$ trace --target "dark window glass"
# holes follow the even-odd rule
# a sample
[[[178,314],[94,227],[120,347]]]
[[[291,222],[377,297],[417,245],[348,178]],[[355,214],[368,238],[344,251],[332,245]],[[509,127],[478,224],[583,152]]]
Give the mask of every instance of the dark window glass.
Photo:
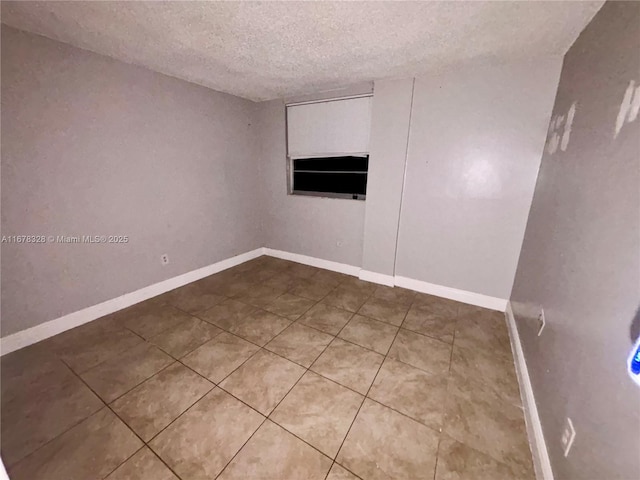
[[[354,199],[366,194],[368,163],[368,156],[364,157],[345,156],[341,157],[307,158],[293,160],[293,192],[307,192],[330,193],[345,195],[352,195]]]

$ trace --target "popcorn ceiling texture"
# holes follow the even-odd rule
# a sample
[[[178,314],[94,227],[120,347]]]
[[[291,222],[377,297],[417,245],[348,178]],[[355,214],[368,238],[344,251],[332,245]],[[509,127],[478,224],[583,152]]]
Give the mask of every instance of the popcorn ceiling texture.
[[[564,54],[580,32],[602,5],[602,1],[582,2],[109,2],[2,2],[2,23],[218,90],[256,101],[327,90],[358,82],[388,77],[405,77],[472,60],[496,61]]]

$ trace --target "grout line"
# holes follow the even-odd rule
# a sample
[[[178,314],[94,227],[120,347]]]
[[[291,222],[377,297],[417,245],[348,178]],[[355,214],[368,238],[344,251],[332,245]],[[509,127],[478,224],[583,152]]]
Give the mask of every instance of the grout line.
[[[152,378],[156,376],[177,363],[177,362],[174,358],[169,356],[172,361],[168,364],[144,379],[129,389],[125,392],[119,395],[113,399],[107,402],[101,396],[94,392],[107,406],[113,403],[123,397],[137,388]],[[87,382],[82,381],[88,386]],[[90,386],[89,388],[94,391]]]
[[[107,406],[105,402],[97,395],[92,391],[103,405],[97,409],[59,433],[55,436],[42,444],[30,452],[18,459],[14,461],[10,464],[6,464],[7,469],[10,469],[19,463],[31,456],[44,447],[58,438],[71,430],[76,427],[95,414]],[[57,359],[61,362],[69,369],[72,374],[76,377],[79,376],[61,359]]]
[[[229,461],[225,465],[216,478],[218,478],[226,469],[233,461],[237,455],[241,452],[246,444],[252,439],[255,434],[264,424],[267,420],[270,421],[279,427],[284,429],[287,432],[293,435],[297,438],[313,448],[322,454],[322,455],[329,457],[325,454],[312,445],[302,439],[296,435],[275,422],[269,418],[271,415],[278,407],[295,387],[299,382],[306,374],[306,373],[310,371],[310,366],[306,367],[305,371],[298,379],[294,384],[289,390],[281,399],[271,411],[265,418],[265,419],[257,429],[252,434],[242,446],[237,451]],[[324,352],[329,346],[333,341],[335,338],[326,346],[322,353],[319,354],[317,358],[324,353]],[[319,301],[318,301],[312,305],[309,309],[313,308]],[[270,351],[263,347],[262,345],[260,348],[261,349],[266,351]],[[288,325],[291,326],[295,321]],[[260,349],[253,354],[255,355]],[[279,334],[274,337],[272,338],[276,338]],[[286,330],[287,326],[283,331]],[[301,315],[299,318],[303,317]],[[326,473],[328,474],[330,470]],[[273,353],[275,352],[270,352]],[[221,388],[223,387],[218,387]]]
[[[115,417],[123,423],[142,443],[142,447],[134,452],[129,456],[114,469],[110,474],[126,462],[142,448],[147,447],[152,450],[149,446],[139,434],[122,418],[117,414],[109,404],[105,403],[105,407],[109,409]],[[99,397],[97,393],[77,374],[74,372],[80,381],[84,383],[87,388],[92,391],[95,395]],[[175,472],[163,461],[163,462],[175,475]]]
[[[121,463],[116,466],[115,468],[110,471],[104,476],[101,478],[105,479],[123,465],[130,459],[145,448],[147,448],[147,444],[144,444],[133,453],[125,460]]]
[[[183,478],[182,477],[178,475],[178,473],[163,459],[148,445],[145,445],[148,450],[157,458],[179,479]]]
[[[216,476],[216,479],[220,477],[226,469],[233,461],[236,457],[244,448],[258,431],[264,424],[268,420],[265,416],[264,419],[258,427],[248,438],[224,466]]]
[[[330,472],[336,462],[337,457],[338,459],[339,454],[343,447],[355,422],[358,417],[363,405],[368,397],[370,391],[373,386],[378,375],[387,357],[388,352],[395,341],[399,331],[399,328],[398,328],[390,345],[388,350],[379,366],[377,371],[356,413],[337,451],[336,455],[333,460],[333,462],[328,472]],[[371,298],[373,296],[373,292],[372,294],[367,298]],[[341,329],[338,334],[343,330]]]
[[[433,480],[436,480],[437,471],[438,467],[438,462],[440,451],[440,445],[442,441],[442,437],[444,433],[445,432],[439,432],[440,434],[438,440],[438,444],[436,449],[435,462],[434,470],[433,475]]]

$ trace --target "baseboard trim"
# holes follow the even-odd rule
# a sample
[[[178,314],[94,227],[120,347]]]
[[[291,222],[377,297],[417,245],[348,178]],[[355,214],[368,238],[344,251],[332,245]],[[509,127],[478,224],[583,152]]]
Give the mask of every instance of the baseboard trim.
[[[400,276],[395,276],[395,285],[405,288],[428,294],[453,300],[460,302],[485,308],[502,312],[506,310],[507,300],[473,292],[466,291],[413,279]]]
[[[277,250],[265,247],[263,250],[263,254],[270,256],[320,268],[354,276],[359,276],[360,268],[355,266],[341,263],[304,255]]]
[[[554,478],[544,436],[529,374],[511,304],[508,301],[505,312],[511,341],[511,345],[518,379],[525,416],[525,421],[533,458],[535,472],[537,480],[554,480]]]
[[[365,270],[361,269],[358,274],[358,278],[362,280],[371,282],[392,287],[395,286],[395,280],[394,276],[379,273]]]
[[[473,305],[505,312],[507,300],[443,286],[400,276],[392,276],[364,270],[359,267],[309,256],[263,247],[221,261],[211,265],[183,274],[86,308],[7,336],[0,339],[0,355],[4,355],[99,318],[192,282],[235,266],[262,255],[267,255],[357,277],[363,280],[387,286],[397,286]]]
[[[240,264],[262,255],[264,248],[260,248],[241,254],[160,282],[69,314],[7,336],[0,339],[0,355],[4,355],[33,344],[68,330],[161,294]]]

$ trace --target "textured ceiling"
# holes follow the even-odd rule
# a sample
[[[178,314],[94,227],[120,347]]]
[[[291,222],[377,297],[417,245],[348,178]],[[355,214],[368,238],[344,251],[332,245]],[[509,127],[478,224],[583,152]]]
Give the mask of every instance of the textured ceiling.
[[[500,2],[115,2],[10,2],[2,1],[2,23],[212,88],[253,100],[262,100],[326,90],[376,78],[406,76],[440,69],[456,63],[478,58],[499,61],[564,53],[604,2],[544,2],[522,1]]]

